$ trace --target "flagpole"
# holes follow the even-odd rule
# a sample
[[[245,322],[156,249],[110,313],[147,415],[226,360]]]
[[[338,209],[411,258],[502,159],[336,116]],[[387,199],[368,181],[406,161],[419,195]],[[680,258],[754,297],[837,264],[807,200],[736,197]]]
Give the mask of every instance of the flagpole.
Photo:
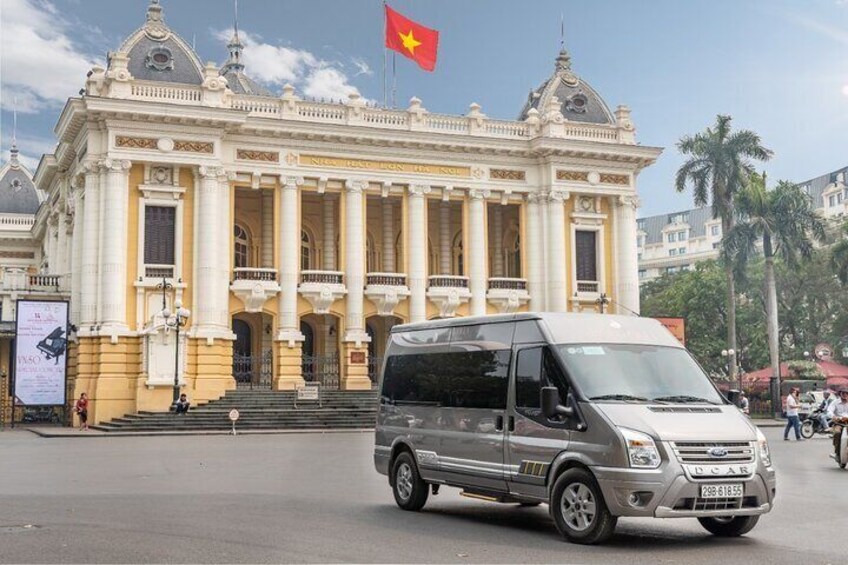
[[[383,73],[383,104],[384,108],[387,107],[388,102],[387,79],[387,63],[388,49],[385,44],[385,38],[387,25],[386,8],[387,4],[386,0],[383,0],[382,5],[383,5],[384,25],[383,36],[384,34],[384,42]]]
[[[392,54],[392,107],[393,109],[397,107],[396,98],[396,89],[397,85],[396,78],[396,54],[394,51]]]

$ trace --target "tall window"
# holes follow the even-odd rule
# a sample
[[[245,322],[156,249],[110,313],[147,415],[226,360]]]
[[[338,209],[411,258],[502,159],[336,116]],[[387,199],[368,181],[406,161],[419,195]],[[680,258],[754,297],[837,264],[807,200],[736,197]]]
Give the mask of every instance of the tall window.
[[[576,231],[576,273],[578,281],[598,281],[597,266],[597,248],[596,243],[597,233],[594,231]]]
[[[250,243],[248,234],[245,229],[237,224],[234,224],[234,239],[235,243],[234,248],[234,263],[236,268],[244,268],[250,266]]]
[[[515,233],[509,235],[505,246],[506,252],[506,277],[519,278],[522,276],[521,269],[521,247],[520,236],[517,231]]]
[[[454,237],[452,249],[452,253],[453,275],[463,276],[464,272],[464,259],[462,230]]]
[[[301,242],[301,270],[312,270],[312,240],[308,232],[302,229]]]
[[[144,259],[145,264],[166,265],[175,265],[175,230],[176,208],[167,206],[145,206]]]

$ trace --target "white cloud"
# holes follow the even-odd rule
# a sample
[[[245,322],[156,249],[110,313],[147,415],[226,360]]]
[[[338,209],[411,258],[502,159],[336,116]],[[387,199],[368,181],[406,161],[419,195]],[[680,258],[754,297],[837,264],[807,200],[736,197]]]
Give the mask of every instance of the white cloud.
[[[357,71],[354,76],[364,75],[369,76],[373,76],[373,71],[364,59],[357,57],[352,57],[351,60]]]
[[[820,21],[803,14],[792,12],[787,12],[783,15],[790,21],[822,36],[843,44],[848,45],[848,31],[840,27]]]
[[[2,29],[0,44],[3,65],[2,80],[2,107],[10,110],[16,97],[19,112],[34,112],[51,105],[64,102],[69,96],[75,95],[84,83],[86,73],[95,59],[82,51],[67,34],[69,24],[50,2],[43,0],[3,0]]]
[[[847,83],[843,85],[841,91],[844,96],[848,97],[848,83]]]
[[[246,72],[251,78],[270,86],[281,86],[289,82],[307,96],[328,99],[345,99],[352,92],[358,93],[358,89],[349,83],[349,78],[340,63],[323,60],[309,51],[264,42],[261,36],[240,30],[240,37],[245,46],[243,57]],[[353,57],[352,62],[358,71],[356,76],[362,74],[371,75],[372,71],[364,60]],[[216,38],[223,41],[229,41],[232,36],[232,29],[213,31]]]

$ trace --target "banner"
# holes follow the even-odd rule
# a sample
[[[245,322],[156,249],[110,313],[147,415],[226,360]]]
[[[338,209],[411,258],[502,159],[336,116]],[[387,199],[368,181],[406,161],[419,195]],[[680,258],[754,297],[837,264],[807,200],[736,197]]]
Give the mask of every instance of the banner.
[[[17,305],[14,377],[14,395],[16,404],[33,406],[44,405],[64,405],[66,400],[66,365],[67,355],[68,301],[48,301],[18,300]]]
[[[665,328],[685,346],[685,318],[659,317],[661,318],[653,318],[660,322]]]

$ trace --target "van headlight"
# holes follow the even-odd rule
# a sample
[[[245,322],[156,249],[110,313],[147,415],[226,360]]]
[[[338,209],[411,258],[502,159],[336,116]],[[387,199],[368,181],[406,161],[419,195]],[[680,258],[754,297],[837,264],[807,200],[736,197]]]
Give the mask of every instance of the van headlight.
[[[767,440],[764,435],[759,428],[756,428],[757,439],[758,449],[758,453],[761,460],[766,467],[770,467],[771,463],[769,446]]]
[[[655,443],[651,437],[646,434],[625,428],[619,428],[624,438],[627,449],[629,463],[631,467],[640,468],[658,468],[661,462],[658,450]]]

